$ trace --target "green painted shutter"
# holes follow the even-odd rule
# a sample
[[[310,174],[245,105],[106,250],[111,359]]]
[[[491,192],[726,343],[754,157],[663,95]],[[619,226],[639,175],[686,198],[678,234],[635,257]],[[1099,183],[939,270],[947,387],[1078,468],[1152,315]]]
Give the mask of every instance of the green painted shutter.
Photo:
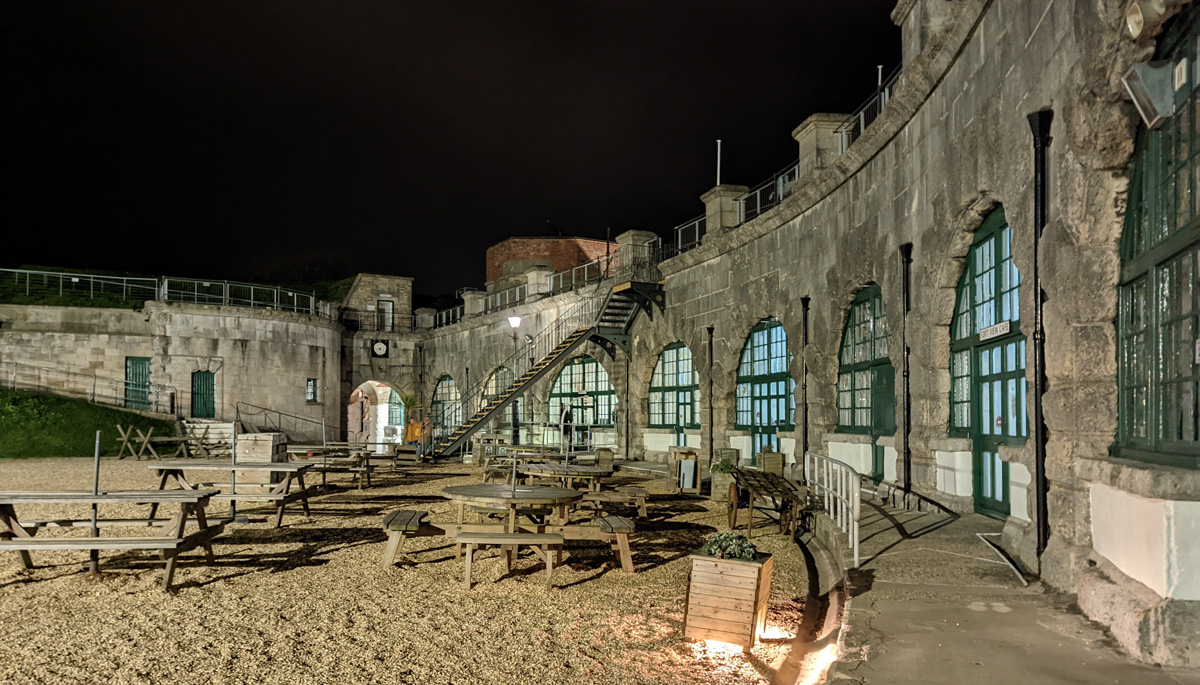
[[[192,386],[191,417],[196,418],[215,418],[215,374],[208,371],[197,371],[192,374]]]

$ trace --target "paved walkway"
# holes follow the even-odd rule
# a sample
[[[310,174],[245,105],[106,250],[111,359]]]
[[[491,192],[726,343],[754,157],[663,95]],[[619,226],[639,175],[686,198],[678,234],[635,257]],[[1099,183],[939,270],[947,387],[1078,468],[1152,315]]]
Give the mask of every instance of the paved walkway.
[[[852,576],[851,598],[842,629],[845,647],[830,676],[829,683],[899,684],[1054,683],[1200,684],[1200,673],[1173,671],[1139,664],[1126,657],[1101,630],[1072,607],[1070,596],[1049,592],[1035,582],[1024,588],[1014,573],[977,534],[1000,533],[1002,523],[979,515],[955,516],[942,513],[910,512],[865,502],[862,519],[861,570]]]

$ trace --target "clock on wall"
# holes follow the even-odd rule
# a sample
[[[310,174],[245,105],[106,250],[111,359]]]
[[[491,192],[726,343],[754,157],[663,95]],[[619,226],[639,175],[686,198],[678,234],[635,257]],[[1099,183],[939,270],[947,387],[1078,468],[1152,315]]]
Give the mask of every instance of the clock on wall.
[[[388,342],[383,340],[375,340],[371,342],[371,357],[384,358],[388,357],[389,347]]]

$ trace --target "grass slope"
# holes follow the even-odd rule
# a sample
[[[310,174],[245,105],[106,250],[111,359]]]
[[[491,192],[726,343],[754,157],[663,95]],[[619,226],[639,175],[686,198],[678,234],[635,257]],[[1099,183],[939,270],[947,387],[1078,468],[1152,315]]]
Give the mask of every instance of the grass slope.
[[[93,405],[83,401],[21,391],[0,389],[0,457],[72,457],[93,455],[95,430],[101,430],[101,454],[115,456],[119,446],[119,437],[115,429],[116,424],[130,425],[145,431],[153,426],[156,435],[174,435],[174,427],[171,422],[148,418],[135,414]]]

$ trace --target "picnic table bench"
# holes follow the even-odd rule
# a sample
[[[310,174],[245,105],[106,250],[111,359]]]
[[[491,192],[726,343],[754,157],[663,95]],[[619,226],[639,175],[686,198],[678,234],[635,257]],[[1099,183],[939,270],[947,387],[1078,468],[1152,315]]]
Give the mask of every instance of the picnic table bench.
[[[162,586],[165,591],[170,589],[179,554],[203,546],[208,563],[214,562],[211,539],[223,532],[226,519],[208,520],[204,510],[211,498],[219,493],[213,490],[135,490],[131,491],[104,491],[96,493],[84,491],[18,492],[0,492],[0,550],[17,551],[24,569],[34,568],[30,552],[52,550],[157,550],[165,563]],[[76,504],[81,505],[148,504],[156,507],[161,504],[178,504],[180,508],[177,516],[164,520],[154,519],[153,514],[146,519],[97,519],[94,524],[91,519],[60,518],[43,521],[21,521],[16,514],[15,506]],[[143,526],[156,528],[153,536],[99,537],[99,528],[109,526]],[[76,528],[85,527],[94,529],[92,537],[41,538],[35,537],[40,530],[50,527]],[[193,520],[197,530],[189,534],[185,531]]]
[[[213,499],[233,501],[268,502],[276,507],[275,528],[280,528],[286,505],[299,500],[306,517],[310,515],[308,499],[309,491],[304,482],[304,474],[312,465],[274,462],[268,463],[243,463],[233,464],[228,461],[201,462],[187,461],[183,462],[164,462],[148,466],[158,472],[160,477],[159,490],[165,489],[168,479],[173,479],[185,490],[196,490],[203,486],[229,487],[229,491],[213,495]],[[233,483],[190,482],[185,475],[185,471],[215,471],[238,472],[254,471],[283,474],[284,478],[275,484]],[[271,486],[270,491],[247,491],[241,488]],[[291,490],[292,482],[297,482],[299,489]],[[156,507],[152,506],[151,518]]]
[[[600,479],[613,476],[613,469],[594,466],[586,466],[574,464],[528,464],[518,467],[518,472],[530,477],[548,478],[557,479],[567,488],[573,488],[575,480],[579,480],[586,483],[589,492],[599,492],[601,483]]]
[[[585,494],[582,501],[591,503],[595,505],[606,504],[623,504],[637,507],[638,517],[645,518],[647,514],[646,501],[649,495],[648,491],[643,488],[635,486],[623,486],[611,491],[602,491]],[[604,507],[597,507],[603,511]]]
[[[139,461],[148,450],[150,456],[157,460],[162,458],[154,446],[174,446],[174,452],[166,454],[167,458],[174,458],[179,456],[190,457],[190,438],[184,437],[158,436],[153,435],[155,429],[151,427],[145,432],[132,426],[125,427],[117,423],[116,428],[121,440],[118,452],[118,459],[123,459],[127,456],[133,457]]]

